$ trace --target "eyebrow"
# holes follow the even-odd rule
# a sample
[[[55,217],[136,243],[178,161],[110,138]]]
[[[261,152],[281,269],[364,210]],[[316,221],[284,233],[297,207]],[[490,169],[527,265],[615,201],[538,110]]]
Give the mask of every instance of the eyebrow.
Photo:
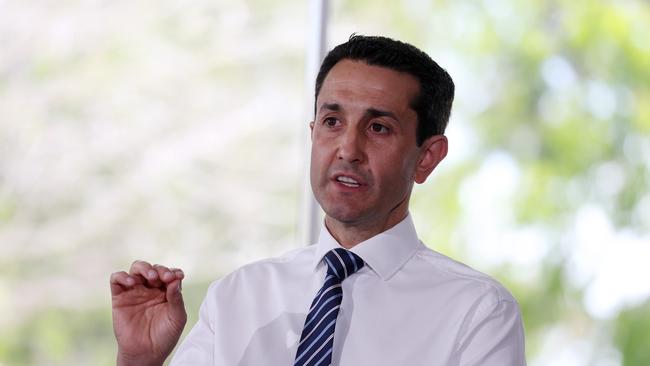
[[[391,112],[378,109],[372,107],[365,110],[365,116],[370,118],[385,117],[389,117],[397,121],[399,121],[395,114]],[[327,110],[331,111],[338,112],[342,111],[344,109],[337,103],[325,103],[320,107],[319,111]]]
[[[341,106],[337,103],[325,103],[320,107],[319,111],[328,110],[337,112],[342,110]]]
[[[395,114],[389,111],[387,111],[379,110],[375,108],[368,108],[366,111],[365,115],[372,118],[383,117],[389,117],[397,121],[399,121],[399,120],[395,115]]]

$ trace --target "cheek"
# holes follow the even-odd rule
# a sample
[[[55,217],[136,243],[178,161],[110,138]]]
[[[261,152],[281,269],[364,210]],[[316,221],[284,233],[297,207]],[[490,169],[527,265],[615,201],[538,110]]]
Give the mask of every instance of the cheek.
[[[312,184],[316,182],[321,175],[325,174],[328,168],[326,163],[327,159],[326,160],[326,155],[322,148],[312,147],[310,159],[311,159],[310,164],[310,175]]]
[[[313,183],[319,169],[318,156],[315,150],[313,149],[311,150],[310,161],[310,175],[312,182]]]
[[[382,169],[383,171],[383,180],[388,184],[394,186],[386,188],[396,191],[406,189],[414,180],[416,164],[417,163],[416,159],[410,156],[406,156],[397,154],[394,159],[389,159],[389,160]]]

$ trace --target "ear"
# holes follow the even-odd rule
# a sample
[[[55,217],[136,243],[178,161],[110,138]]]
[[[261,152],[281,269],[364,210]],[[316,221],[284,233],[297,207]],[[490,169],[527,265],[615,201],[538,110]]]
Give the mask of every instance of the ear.
[[[310,131],[310,135],[313,142],[313,135],[314,125],[314,121],[310,121],[309,125]]]
[[[414,176],[415,183],[421,184],[425,182],[428,177],[438,164],[446,157],[448,150],[448,141],[445,135],[434,135],[425,140],[420,148],[420,154]]]

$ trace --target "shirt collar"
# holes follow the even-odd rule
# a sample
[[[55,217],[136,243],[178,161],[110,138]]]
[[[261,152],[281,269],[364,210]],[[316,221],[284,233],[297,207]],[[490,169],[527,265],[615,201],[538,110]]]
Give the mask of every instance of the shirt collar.
[[[385,231],[356,245],[350,250],[362,258],[367,266],[384,280],[388,280],[413,256],[420,245],[410,214],[408,214],[400,223]],[[313,262],[313,267],[316,268],[322,261],[323,256],[332,249],[342,247],[331,234],[323,222],[321,229]]]

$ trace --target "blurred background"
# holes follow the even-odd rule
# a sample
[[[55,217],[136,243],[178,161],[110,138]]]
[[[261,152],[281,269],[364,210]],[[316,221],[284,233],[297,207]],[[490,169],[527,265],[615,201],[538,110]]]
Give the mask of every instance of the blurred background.
[[[299,0],[83,1],[0,0],[0,365],[114,365],[115,346],[112,331],[108,280],[111,272],[128,268],[133,260],[142,259],[184,268],[187,278],[184,289],[191,328],[209,282],[243,264],[306,244],[299,232],[303,211],[311,91],[305,87],[305,62],[309,27],[307,3]],[[447,69],[456,82],[457,95],[448,132],[451,153],[426,184],[417,187],[411,210],[422,240],[434,249],[496,277],[511,290],[523,308],[529,365],[605,366],[650,365],[650,7],[648,0],[567,0],[401,1],[331,0],[327,49],[348,39],[351,33],[387,35],[419,46]]]

